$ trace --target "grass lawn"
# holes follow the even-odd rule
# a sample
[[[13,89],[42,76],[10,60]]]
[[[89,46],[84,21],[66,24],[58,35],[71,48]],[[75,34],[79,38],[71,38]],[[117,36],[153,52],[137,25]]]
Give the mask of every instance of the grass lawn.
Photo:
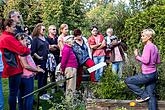
[[[4,110],[9,110],[8,105],[8,91],[9,93],[8,84],[8,79],[3,79],[2,77],[2,83],[3,87],[2,85],[3,89],[4,101]],[[50,107],[49,103],[45,101],[39,101],[41,102],[41,106],[44,106],[42,107],[47,108],[46,110],[48,110],[48,108],[49,107]],[[35,89],[37,89],[37,82],[35,79]],[[34,95],[36,102],[37,100],[37,94]],[[34,110],[36,110],[36,105],[34,105]],[[46,105],[47,106],[45,106],[45,105]]]
[[[64,103],[63,102],[64,97],[63,90],[59,88],[57,89],[58,91],[54,94],[50,94],[53,95],[54,98],[50,101],[48,101],[40,100],[40,107],[38,108],[43,108],[39,110],[48,110],[52,107],[52,103],[53,105],[55,104],[56,106],[56,104],[60,106],[62,106],[66,104]],[[8,79],[2,79],[3,90],[4,98],[4,110],[9,110],[8,105],[8,91],[9,93],[8,84]],[[34,83],[34,90],[38,89],[37,88],[37,80],[35,80]],[[85,108],[84,104],[79,104],[83,107],[80,107],[83,109],[75,109],[78,110],[86,110],[83,108]],[[34,98],[37,103],[37,94],[34,94]],[[47,93],[51,93],[51,88],[49,88],[48,90],[47,88]],[[37,104],[36,104],[34,105],[33,106],[34,110],[36,110]],[[71,106],[69,105],[68,105],[69,107]],[[77,99],[76,96],[75,98]],[[79,101],[78,99],[77,101]]]
[[[3,87],[2,85],[3,89],[4,101],[4,110],[9,110],[8,107],[8,93],[9,89],[8,88],[8,79],[3,79],[2,77],[2,83]]]

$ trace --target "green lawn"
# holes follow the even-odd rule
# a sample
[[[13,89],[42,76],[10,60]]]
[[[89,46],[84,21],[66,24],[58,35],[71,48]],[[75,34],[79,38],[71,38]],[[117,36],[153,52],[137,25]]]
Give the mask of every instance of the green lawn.
[[[4,110],[8,110],[8,79],[3,79],[2,77],[2,83],[3,87],[2,85],[3,89],[4,101]]]
[[[57,89],[58,91],[54,94],[50,94],[53,95],[54,98],[50,101],[46,101],[40,100],[40,108],[42,108],[42,110],[49,110],[52,106],[52,104],[55,105],[57,104],[60,108],[60,106],[63,107],[66,103],[62,101],[64,101],[63,90],[59,88]],[[9,110],[8,105],[8,90],[9,92],[8,87],[8,79],[2,79],[3,88],[4,98],[4,104],[5,102],[4,110]],[[80,107],[77,109],[75,110],[85,110],[85,105],[80,103],[80,102],[79,103],[82,109],[80,109]],[[37,80],[35,80],[34,85],[35,89],[34,87],[35,91],[37,88]],[[47,93],[51,93],[51,88],[49,88],[48,90],[47,88]],[[35,101],[37,101],[37,94],[34,94]],[[77,98],[75,97],[77,101],[81,101],[79,99],[79,97],[78,99],[79,95]],[[33,106],[34,110],[36,110],[36,106],[37,104]],[[71,105],[68,105],[69,108]]]
[[[3,91],[4,99],[4,110],[9,110],[8,105],[8,91],[9,93],[8,84],[8,79],[4,79],[2,78]],[[50,102],[40,100],[40,109],[42,106],[42,110],[47,110],[52,106],[48,103]],[[62,92],[60,91],[58,92],[54,94],[53,93],[54,99],[52,99],[56,101],[54,102],[59,102],[60,98],[61,100]],[[37,80],[35,80],[34,84],[34,88],[36,91],[37,87]],[[37,102],[37,94],[34,94],[35,101]],[[37,104],[33,106],[34,110],[36,110],[36,106]],[[49,92],[47,93],[51,93],[51,89],[46,90]]]
[[[9,110],[8,105],[8,91],[9,93],[8,84],[8,79],[2,79],[3,90],[4,100],[4,110]],[[35,89],[37,89],[37,82],[35,79]],[[37,96],[35,93],[34,98],[35,96],[35,100],[37,100]],[[44,103],[45,106],[45,102],[41,101],[42,103],[40,104]],[[36,105],[34,105],[34,110],[36,107]]]

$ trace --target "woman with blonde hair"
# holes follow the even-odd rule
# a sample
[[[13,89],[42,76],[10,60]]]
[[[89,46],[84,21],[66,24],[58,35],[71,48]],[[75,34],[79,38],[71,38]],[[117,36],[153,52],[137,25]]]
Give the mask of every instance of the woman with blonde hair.
[[[152,29],[144,29],[141,33],[141,37],[142,41],[144,44],[143,52],[141,56],[139,55],[138,50],[139,49],[135,49],[134,53],[136,60],[142,63],[142,64],[141,68],[142,72],[141,74],[137,74],[137,75],[129,77],[125,80],[125,82],[130,89],[136,94],[141,97],[135,101],[140,102],[148,101],[148,106],[149,110],[157,110],[156,103],[156,93],[155,91],[156,87],[156,83],[158,76],[156,65],[160,63],[160,57],[158,49],[152,42],[152,40],[155,34],[155,31]],[[145,87],[146,88],[141,88],[141,85],[144,85]]]
[[[49,44],[45,38],[45,27],[42,23],[38,23],[35,27],[32,34],[33,41],[31,47],[31,53],[33,57],[36,64],[36,65],[40,65],[40,66],[45,72],[46,73],[41,73],[37,74],[38,84],[38,88],[40,88],[46,85],[47,83],[47,77],[46,64],[49,52]],[[47,94],[46,95],[46,91],[42,91],[44,92],[39,94],[42,95],[40,98],[46,100],[47,100],[51,97]]]
[[[60,51],[60,58],[59,58],[61,61],[61,54],[63,53],[61,53],[64,46],[64,36],[65,38],[68,34],[68,25],[66,24],[61,24],[60,29],[60,36],[58,38],[58,44]]]

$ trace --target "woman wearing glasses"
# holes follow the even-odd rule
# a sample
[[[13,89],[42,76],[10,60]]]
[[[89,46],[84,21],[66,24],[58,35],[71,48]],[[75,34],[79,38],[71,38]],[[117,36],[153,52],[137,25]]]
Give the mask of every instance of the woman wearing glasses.
[[[46,39],[44,35],[45,35],[45,27],[42,23],[38,23],[35,27],[32,34],[33,41],[32,42],[31,49],[31,53],[33,57],[36,64],[36,65],[40,65],[40,66],[45,72],[46,73],[41,73],[37,74],[37,77],[36,77],[38,81],[38,88],[40,88],[46,85],[47,83],[47,77],[46,64],[49,52],[49,44]],[[42,95],[40,98],[46,100],[47,100],[51,97],[48,96],[48,94],[46,94],[46,91],[43,91],[43,92],[39,94]]]

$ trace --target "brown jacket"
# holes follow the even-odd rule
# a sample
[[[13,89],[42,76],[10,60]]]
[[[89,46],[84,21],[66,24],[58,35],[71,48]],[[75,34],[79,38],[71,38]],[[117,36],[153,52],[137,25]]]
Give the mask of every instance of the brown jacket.
[[[111,55],[110,60],[112,62],[114,62],[115,58],[115,52],[114,48],[118,46],[120,53],[122,57],[123,61],[125,61],[125,59],[124,52],[127,51],[127,47],[124,43],[120,42],[121,43],[117,43],[113,45],[112,43],[110,47],[111,51]]]

